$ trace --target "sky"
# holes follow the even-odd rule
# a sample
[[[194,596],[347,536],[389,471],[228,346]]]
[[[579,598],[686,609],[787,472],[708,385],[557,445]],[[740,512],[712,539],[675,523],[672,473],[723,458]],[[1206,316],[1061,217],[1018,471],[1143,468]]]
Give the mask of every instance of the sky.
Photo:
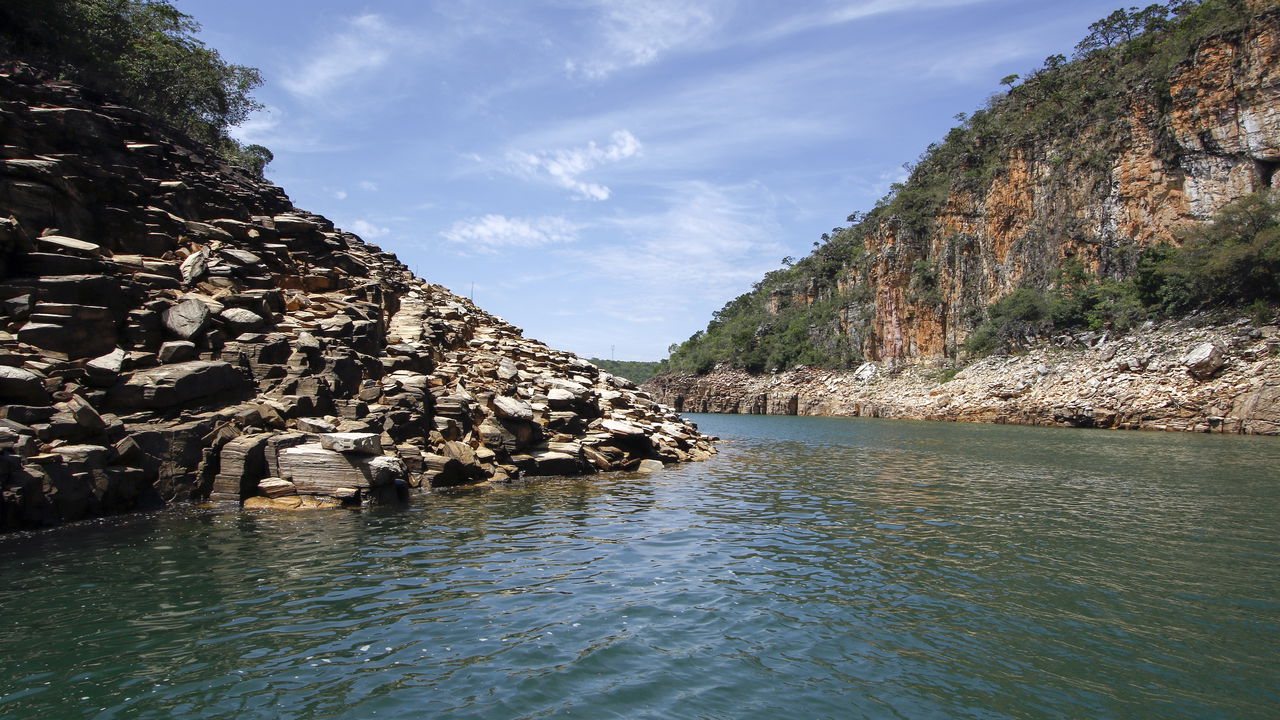
[[[475,0],[174,0],[174,5],[202,23],[200,38],[228,61],[260,68],[265,82],[254,94],[265,108],[233,132],[239,140],[266,145],[276,156],[266,173],[296,204],[397,255],[418,275],[466,297],[553,347],[608,360],[659,360],[787,256],[801,257],[852,212],[870,210],[924,149],[957,123],[955,114],[982,108],[1007,74],[1032,72],[1052,53],[1069,54],[1089,25],[1120,5],[1114,0]]]

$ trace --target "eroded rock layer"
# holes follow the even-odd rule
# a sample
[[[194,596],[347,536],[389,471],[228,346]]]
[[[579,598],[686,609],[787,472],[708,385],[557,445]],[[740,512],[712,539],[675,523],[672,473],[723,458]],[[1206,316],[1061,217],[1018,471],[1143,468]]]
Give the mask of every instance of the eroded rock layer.
[[[794,415],[828,415],[1061,426],[1280,435],[1280,327],[1242,321],[1228,326],[1197,327],[1187,322],[1147,326],[1132,334],[1085,333],[1078,336],[1063,336],[1020,355],[988,357],[955,373],[915,364],[866,363],[851,373],[807,368],[762,375],[722,369],[706,375],[668,375],[653,379],[644,386],[660,401],[686,412]]]
[[[521,331],[446,290],[414,276],[395,256],[292,206],[283,191],[219,163],[211,153],[139,113],[16,64],[0,69],[0,493],[0,529],[29,527],[207,497],[281,507],[321,507],[333,504],[404,499],[412,490],[539,475],[651,469],[665,463],[706,458],[714,451],[706,437],[628,382],[576,357],[523,337]]]

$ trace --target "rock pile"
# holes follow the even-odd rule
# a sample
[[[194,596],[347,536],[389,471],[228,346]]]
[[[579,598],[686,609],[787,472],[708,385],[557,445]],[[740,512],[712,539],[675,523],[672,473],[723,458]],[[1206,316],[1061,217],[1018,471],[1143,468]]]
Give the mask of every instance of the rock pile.
[[[663,463],[703,459],[714,452],[708,438],[629,383],[571,355],[523,337],[519,329],[411,273],[395,256],[335,228],[327,219],[295,209],[281,190],[220,163],[205,149],[137,112],[72,85],[54,82],[19,64],[0,68],[0,493],[0,529],[28,527],[206,497],[292,508],[404,499],[412,489],[511,479],[519,476],[650,469]]]
[[[660,401],[687,412],[829,415],[1083,427],[1280,435],[1280,325],[1243,319],[1223,325],[1209,325],[1194,317],[1157,326],[1151,322],[1131,333],[1083,333],[1039,343],[1020,355],[986,357],[956,372],[920,364],[868,363],[850,373],[807,368],[761,376],[723,369],[703,376],[671,375],[655,378],[644,386]]]

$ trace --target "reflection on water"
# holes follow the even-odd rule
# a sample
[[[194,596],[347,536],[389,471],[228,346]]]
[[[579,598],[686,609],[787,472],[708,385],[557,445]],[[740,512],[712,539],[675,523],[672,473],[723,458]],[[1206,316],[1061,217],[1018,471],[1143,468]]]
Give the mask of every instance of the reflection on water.
[[[298,516],[186,510],[89,524],[0,540],[0,658],[0,718],[201,718],[531,717],[1053,717],[1270,718],[1277,704],[1280,634],[1280,518],[1275,504],[1280,443],[1270,438],[1212,437],[836,419],[700,416],[705,429],[726,438],[718,459],[657,474],[550,480],[506,489],[426,498],[408,508]]]

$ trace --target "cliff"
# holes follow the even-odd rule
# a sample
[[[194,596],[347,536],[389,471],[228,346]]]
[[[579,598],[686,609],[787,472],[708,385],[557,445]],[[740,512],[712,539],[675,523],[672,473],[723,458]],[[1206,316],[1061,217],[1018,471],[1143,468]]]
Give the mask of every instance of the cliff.
[[[851,215],[852,225],[827,233],[812,254],[772,274],[715,314],[710,324],[672,352],[669,374],[645,384],[659,399],[686,411],[827,414],[1070,425],[1275,433],[1275,317],[1280,295],[1275,233],[1280,161],[1280,8],[1274,0],[1245,2],[1205,1],[1131,31],[1128,42],[1105,40],[1109,20],[1138,21],[1122,12],[1093,26],[1074,62],[1058,56],[963,121],[912,165],[910,177],[870,212]],[[1188,352],[1207,345],[1223,363],[1213,374],[1188,370]],[[1251,236],[1231,223],[1248,216],[1266,228]],[[1253,315],[1243,340],[1233,320]]]
[[[671,369],[704,373],[721,362],[752,372],[783,370],[800,364],[849,369],[865,361],[945,364],[962,359],[966,342],[983,322],[990,306],[1020,288],[1048,291],[1064,288],[1069,276],[1098,285],[1133,277],[1146,250],[1178,242],[1181,229],[1208,221],[1232,201],[1280,183],[1280,8],[1273,0],[1239,3],[1208,0],[1184,17],[1119,45],[1092,50],[1071,63],[1059,56],[967,118],[913,163],[910,177],[870,212],[850,215],[851,226],[833,229],[811,255],[764,278],[754,289],[726,305],[707,326],[672,353]]]
[[[219,162],[211,152],[147,116],[72,84],[51,80],[22,64],[0,70],[0,456],[0,531],[208,498],[287,508],[404,500],[413,490],[539,475],[653,469],[665,463],[707,458],[714,451],[706,437],[628,382],[570,354],[549,348],[462,298],[414,276],[395,256],[293,206],[283,191]]]

